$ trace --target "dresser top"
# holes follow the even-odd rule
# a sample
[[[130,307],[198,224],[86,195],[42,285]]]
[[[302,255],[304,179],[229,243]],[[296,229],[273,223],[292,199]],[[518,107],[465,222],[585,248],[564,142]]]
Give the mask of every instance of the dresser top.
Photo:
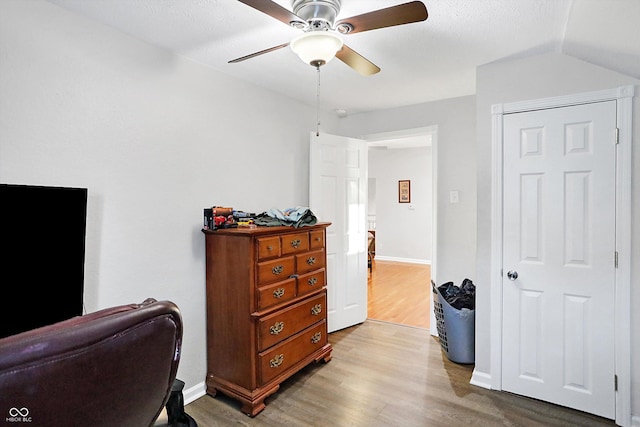
[[[313,225],[300,227],[286,226],[259,226],[255,228],[231,228],[211,230],[206,230],[204,229],[201,231],[207,235],[213,235],[217,234],[222,235],[236,235],[255,236],[279,233],[298,233],[326,228],[332,224],[329,222],[319,222]]]

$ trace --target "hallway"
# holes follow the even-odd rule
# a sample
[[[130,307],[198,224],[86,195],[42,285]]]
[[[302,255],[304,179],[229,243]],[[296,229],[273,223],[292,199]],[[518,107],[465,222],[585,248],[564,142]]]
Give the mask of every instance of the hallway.
[[[388,322],[429,329],[430,315],[429,309],[431,296],[430,273],[430,265],[407,263],[391,261],[373,260],[373,270],[368,279],[368,318]]]

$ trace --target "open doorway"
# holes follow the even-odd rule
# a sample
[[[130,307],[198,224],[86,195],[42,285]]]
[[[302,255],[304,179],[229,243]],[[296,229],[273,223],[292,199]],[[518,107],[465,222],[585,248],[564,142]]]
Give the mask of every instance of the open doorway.
[[[435,142],[437,138],[437,126],[364,136],[368,143],[368,201],[367,214],[369,230],[375,238],[373,260],[368,282],[368,318],[430,329],[433,320],[430,281],[435,259],[435,219],[436,205]],[[401,184],[409,189],[408,197],[401,196]]]

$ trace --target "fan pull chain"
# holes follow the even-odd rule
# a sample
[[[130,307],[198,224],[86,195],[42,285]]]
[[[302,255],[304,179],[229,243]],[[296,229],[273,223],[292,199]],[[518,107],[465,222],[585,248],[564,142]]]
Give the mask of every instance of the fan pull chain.
[[[320,118],[319,119],[320,101],[320,65],[316,66],[317,70],[317,78],[318,82],[317,86],[316,103],[316,122],[317,120],[316,136],[319,136]]]

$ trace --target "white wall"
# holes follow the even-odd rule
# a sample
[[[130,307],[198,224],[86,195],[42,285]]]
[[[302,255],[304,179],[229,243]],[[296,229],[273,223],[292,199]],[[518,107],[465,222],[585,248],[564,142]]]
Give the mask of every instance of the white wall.
[[[490,311],[499,309],[490,305],[490,265],[491,151],[491,118],[490,109],[492,104],[529,100],[613,88],[624,85],[637,85],[634,106],[634,144],[637,148],[640,138],[640,103],[638,93],[638,80],[605,69],[562,54],[547,54],[523,59],[488,64],[477,69],[477,81],[478,201],[478,223],[477,278],[482,287],[477,291],[476,312],[476,370],[490,375]],[[632,216],[633,220],[631,280],[632,332],[632,414],[640,414],[640,328],[640,289],[637,285],[640,263],[640,174],[634,172],[640,171],[640,149],[633,152]]]
[[[308,204],[308,133],[315,128],[315,110],[175,56],[42,1],[4,0],[0,1],[0,182],[87,187],[89,192],[85,287],[85,303],[88,313],[112,305],[140,302],[148,297],[172,300],[180,306],[185,324],[182,357],[178,377],[186,382],[185,390],[204,381],[206,369],[204,236],[201,232],[203,208],[217,204],[252,211]]]
[[[437,224],[436,271],[434,279],[438,284],[449,280],[460,284],[464,278],[475,279],[476,229],[476,178],[475,159],[476,155],[475,96],[468,96],[393,109],[350,115],[338,122],[338,134],[354,137],[437,125],[437,145],[433,162],[437,164]],[[449,192],[453,190],[459,191],[459,204],[449,204]],[[378,194],[377,209],[380,209],[380,198]]]
[[[369,178],[376,178],[376,258],[409,262],[430,263],[432,250],[432,168],[431,147],[421,147],[417,148],[391,149],[370,149],[368,153]],[[398,180],[410,180],[411,204],[398,202]]]

